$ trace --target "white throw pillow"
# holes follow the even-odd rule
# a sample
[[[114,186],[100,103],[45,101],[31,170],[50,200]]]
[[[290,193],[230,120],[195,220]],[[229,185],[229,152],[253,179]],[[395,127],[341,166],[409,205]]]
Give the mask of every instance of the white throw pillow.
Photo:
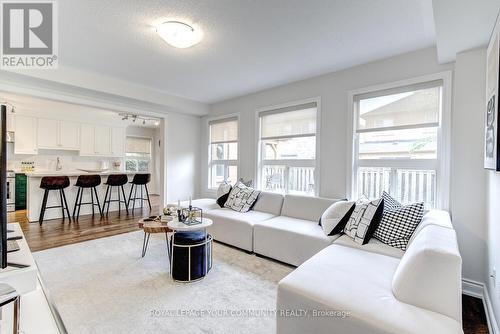
[[[339,201],[334,203],[329,207],[325,210],[320,219],[319,223],[323,230],[326,236],[331,236],[342,232],[352,213],[355,207],[355,202],[351,201]]]
[[[252,208],[260,193],[260,191],[254,189],[246,186],[241,182],[239,180],[232,189],[226,202],[223,207],[229,208],[235,211],[242,212],[248,212]]]
[[[224,207],[225,203],[227,200],[230,192],[232,188],[231,184],[226,181],[223,181],[219,186],[217,190],[217,204],[222,208]]]
[[[380,198],[367,203],[356,203],[355,208],[344,229],[344,233],[353,239],[357,243],[364,245],[369,241],[380,222],[382,216],[384,204],[384,200]]]

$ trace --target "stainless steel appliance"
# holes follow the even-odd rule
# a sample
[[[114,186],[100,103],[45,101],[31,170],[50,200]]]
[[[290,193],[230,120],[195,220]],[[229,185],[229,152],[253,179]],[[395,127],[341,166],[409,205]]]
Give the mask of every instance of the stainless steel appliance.
[[[15,211],[15,172],[11,170],[8,170],[7,173],[7,212],[11,212]]]

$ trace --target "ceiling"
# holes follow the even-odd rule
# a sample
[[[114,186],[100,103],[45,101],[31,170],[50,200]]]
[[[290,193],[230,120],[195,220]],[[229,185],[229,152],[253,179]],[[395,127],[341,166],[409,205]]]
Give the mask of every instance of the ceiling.
[[[454,61],[457,53],[467,50],[483,46],[487,44],[493,29],[500,7],[500,0],[434,0],[433,3],[436,32],[437,47],[439,61],[444,63]]]
[[[101,120],[107,120],[117,124],[120,123],[129,126],[151,128],[158,128],[157,122],[161,121],[160,119],[146,115],[137,115],[140,117],[148,119],[143,125],[142,119],[135,122],[130,118],[123,120],[121,115],[115,111],[92,107],[71,103],[62,102],[54,100],[24,95],[16,94],[8,92],[0,91],[0,103],[7,101],[10,105],[8,111],[11,112],[10,106],[13,106],[16,112],[21,112],[31,114],[37,114],[44,111],[49,111],[63,113],[68,117],[77,117],[74,115],[86,115],[85,120],[93,120],[94,122],[97,116]]]
[[[61,66],[97,73],[203,103],[211,103],[278,85],[435,45],[436,38],[431,0],[307,0],[152,0],[148,1],[126,0],[66,0],[58,2],[59,20],[59,61]],[[205,36],[199,45],[185,49],[175,49],[158,37],[151,26],[169,19],[179,19],[201,27]]]

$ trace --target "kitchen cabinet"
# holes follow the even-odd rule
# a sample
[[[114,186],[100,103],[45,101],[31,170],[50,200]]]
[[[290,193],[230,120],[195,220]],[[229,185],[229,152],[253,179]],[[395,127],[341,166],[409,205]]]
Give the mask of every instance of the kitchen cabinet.
[[[15,134],[14,153],[17,154],[38,154],[37,145],[37,119],[33,117],[28,116],[16,115],[16,119],[14,129]]]
[[[79,123],[75,122],[60,120],[38,118],[38,136],[37,140],[39,149],[56,149],[75,150],[79,150],[80,137],[79,134],[80,127]]]
[[[97,155],[105,156],[109,156],[111,153],[111,134],[110,127],[96,125],[95,128],[95,151]]]
[[[115,127],[111,128],[111,155],[114,157],[123,157],[125,156],[125,152],[126,134],[125,128],[121,127]]]
[[[48,119],[44,119],[40,118],[37,124],[37,138],[38,148],[45,149],[58,149],[59,139],[58,133],[59,125],[57,120]]]
[[[84,155],[87,156],[92,155],[96,155],[95,146],[95,135],[94,126],[89,124],[82,124],[81,126],[81,130],[80,143],[81,141],[80,150],[80,155]]]
[[[107,126],[96,125],[88,124],[81,124],[81,139],[80,155],[87,156],[111,156],[111,141],[112,143],[111,134],[111,128]]]
[[[59,143],[61,148],[66,149],[72,149],[76,150],[80,149],[80,123],[76,122],[68,121],[59,121]]]

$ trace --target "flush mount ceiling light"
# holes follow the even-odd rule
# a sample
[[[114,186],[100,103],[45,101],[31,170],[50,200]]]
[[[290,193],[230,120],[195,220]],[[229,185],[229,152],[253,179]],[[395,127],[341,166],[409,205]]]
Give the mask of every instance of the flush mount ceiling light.
[[[200,42],[203,35],[201,30],[193,28],[191,25],[178,21],[167,21],[157,26],[156,31],[160,36],[163,39],[169,44],[175,47],[180,48],[187,48],[192,46]]]

